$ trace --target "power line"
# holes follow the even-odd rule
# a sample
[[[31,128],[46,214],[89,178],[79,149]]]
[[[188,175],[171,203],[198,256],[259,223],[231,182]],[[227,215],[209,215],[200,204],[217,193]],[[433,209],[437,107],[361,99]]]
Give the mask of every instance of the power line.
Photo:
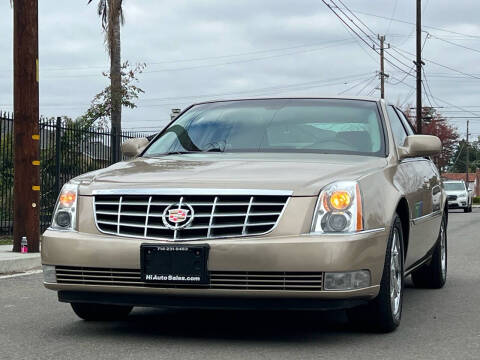
[[[351,32],[352,32],[363,42],[370,48],[378,54],[379,54],[377,50],[375,48],[376,43],[377,42],[373,41],[373,45],[369,44],[370,43],[366,40],[345,21],[333,8],[330,4],[325,1],[327,0],[322,0],[323,3],[334,13],[337,18],[349,28]],[[409,73],[408,72],[398,66],[390,60],[387,58],[385,58],[385,62],[386,61],[399,70],[405,73]],[[404,65],[406,65],[404,63],[400,61],[396,58],[391,55],[390,56],[392,57]],[[353,24],[357,27],[358,27],[358,25],[352,21]],[[371,40],[370,36],[366,36]],[[333,1],[331,3],[335,4]],[[351,19],[347,17],[350,21]],[[410,74],[410,76],[412,76],[413,77],[414,76]]]
[[[444,65],[429,59],[423,58],[423,60],[427,61],[433,64],[450,70],[472,78],[479,79],[480,81],[480,76],[477,76],[472,74],[466,73],[462,71],[458,70],[446,65]],[[415,55],[403,49],[397,48],[399,50],[411,55]]]
[[[415,68],[415,62],[411,67],[407,74],[405,74],[403,78],[396,83],[391,83],[391,85],[398,85],[399,83],[403,83],[407,77]],[[426,42],[428,38],[428,32],[426,36],[422,45],[421,52],[423,53],[424,48],[426,44]],[[388,49],[391,49],[399,54],[400,54],[409,60],[412,60],[410,59],[409,59],[404,55],[402,53],[391,47]],[[422,69],[423,71],[423,66]]]
[[[393,17],[394,18],[396,11],[398,3],[398,0],[395,0],[395,1],[392,13],[391,18],[389,22],[387,28],[386,33],[387,35],[390,30],[392,22]]]
[[[433,35],[431,35],[431,37],[446,43],[459,47],[470,50],[476,52],[480,53],[480,50],[470,47],[464,45],[458,44],[454,42],[444,39],[441,38]]]
[[[392,19],[387,17],[375,14],[363,12],[362,11],[354,10],[356,12],[364,15],[393,21],[411,25],[417,25],[413,22],[392,18]],[[458,35],[466,36],[472,38],[476,38],[480,39],[480,35],[475,35],[457,32],[436,27],[425,25],[422,27],[427,28],[439,31],[441,31]]]
[[[376,89],[377,90],[380,86],[381,84],[379,83],[373,87],[367,94],[367,96],[372,96]]]
[[[327,79],[316,80],[307,82],[299,83],[278,85],[248,90],[231,91],[220,93],[198,94],[194,95],[178,96],[158,98],[154,98],[140,99],[141,102],[146,101],[153,101],[160,102],[180,100],[192,100],[204,98],[213,98],[246,94],[270,93],[274,92],[277,93],[283,91],[302,90],[311,88],[336,85],[343,84],[347,81],[355,81],[372,75],[372,72],[371,72],[348,75]],[[82,103],[73,103],[69,104],[59,103],[41,103],[41,107],[53,107],[74,108],[73,105],[80,105],[76,108],[81,108],[88,107],[90,104]],[[142,105],[138,105],[138,107],[143,107],[158,106],[161,104],[146,104]],[[12,106],[10,104],[3,106]]]
[[[456,108],[460,110],[464,110],[466,112],[471,114],[475,116],[473,117],[480,117],[480,114],[467,110],[465,110],[466,109],[462,107],[451,103],[439,98],[432,95],[432,99],[433,98],[452,107]],[[406,86],[410,88],[414,89],[416,88],[406,83],[402,83]],[[396,78],[392,76],[394,79]]]
[[[427,91],[428,88],[428,90],[433,97],[433,94],[431,90],[430,86],[427,79],[426,73],[424,69],[424,67],[422,67],[422,69],[424,80],[424,88],[426,84],[427,90],[426,88],[425,91],[425,93],[428,94]],[[431,103],[429,99],[430,106],[434,106]],[[438,102],[437,104],[434,100],[436,106],[438,106]]]
[[[370,80],[370,81],[366,83],[364,87],[363,87],[358,91],[356,95],[358,95],[362,93],[374,80],[375,82],[376,77],[375,75],[375,77]]]
[[[337,95],[341,95],[357,87],[366,81],[372,80],[371,79],[372,77],[367,77],[369,78],[363,79],[357,83],[350,87],[338,93]],[[373,77],[373,79],[374,79],[378,76],[377,75],[376,73]]]
[[[249,55],[254,55],[264,53],[272,52],[283,51],[307,47],[314,47],[325,44],[329,43],[342,42],[350,40],[348,39],[341,39],[333,40],[325,42],[318,42],[309,44],[305,44],[281,48],[275,48],[271,49],[259,50],[247,52],[212,56],[195,58],[187,59],[175,59],[156,62],[144,61],[139,62],[144,62],[149,66],[153,65],[157,65],[173,63],[194,62],[199,61],[214,60],[223,59],[221,58],[239,57]],[[57,66],[41,66],[39,70],[46,71],[60,71],[81,70],[100,69],[104,69],[107,67],[104,65],[88,65],[84,66],[71,67]],[[9,72],[13,69],[9,69],[7,70],[0,70],[0,72]]]
[[[371,35],[368,34],[353,20],[336,4],[334,0],[330,0],[334,6],[339,9],[340,12],[345,15],[347,19],[365,35],[375,46],[380,47],[380,44],[376,40],[376,33],[351,10],[349,9],[347,5],[340,0],[338,0],[348,12],[364,26],[371,34]],[[409,66],[391,54],[388,55],[404,66],[409,67]],[[391,65],[396,66],[390,61],[385,58],[385,60],[391,64]],[[338,14],[330,7],[331,10],[338,16]],[[374,47],[371,48],[378,53]]]
[[[324,42],[329,45],[312,49],[303,50],[280,54],[271,55],[247,59],[235,60],[224,62],[212,64],[203,64],[185,67],[175,68],[166,68],[155,70],[148,70],[142,72],[144,73],[153,73],[170,72],[190,70],[205,68],[216,67],[229,65],[252,62],[281,57],[295,55],[302,53],[308,53],[315,52],[329,48],[344,46],[349,44],[353,41],[349,39],[344,40]],[[96,77],[99,75],[96,73],[87,74],[83,74],[67,75],[54,75],[46,76],[46,78],[66,78],[89,77]]]

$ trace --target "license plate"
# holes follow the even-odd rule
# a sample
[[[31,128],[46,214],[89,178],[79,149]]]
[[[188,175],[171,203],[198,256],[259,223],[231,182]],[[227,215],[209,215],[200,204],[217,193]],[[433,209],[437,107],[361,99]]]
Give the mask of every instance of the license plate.
[[[206,284],[209,282],[207,264],[209,246],[204,244],[200,245],[164,245],[142,244],[140,250],[141,273],[142,281],[149,282],[171,284]]]

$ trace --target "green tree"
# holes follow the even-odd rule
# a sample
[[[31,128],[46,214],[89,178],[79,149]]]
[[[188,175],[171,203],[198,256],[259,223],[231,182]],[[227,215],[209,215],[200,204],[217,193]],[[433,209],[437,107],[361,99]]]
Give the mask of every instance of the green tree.
[[[464,173],[466,172],[467,154],[467,149],[468,147],[469,168],[469,172],[475,173],[477,168],[480,168],[480,141],[478,140],[468,144],[465,139],[462,139],[455,148],[453,155],[450,160],[449,168],[449,172],[455,172]]]
[[[112,96],[111,85],[110,85],[95,95],[87,111],[77,121],[82,120],[87,127],[96,124],[104,128],[108,127],[108,118],[111,118],[113,100]],[[131,66],[127,60],[121,67],[121,88],[120,93],[122,106],[124,106],[132,109],[137,107],[135,102],[143,92],[145,91],[135,84],[139,81],[137,76],[142,73],[146,66],[146,63],[138,63],[134,66]],[[110,79],[111,78],[110,74],[103,72],[102,75]]]
[[[111,106],[110,115],[111,121],[112,153],[112,157],[115,162],[119,161],[120,147],[121,121],[122,99],[121,91],[122,87],[121,80],[121,49],[120,26],[124,24],[124,19],[122,5],[122,0],[98,0],[97,12],[101,19],[102,27],[105,34],[105,42],[110,58],[110,74]],[[88,0],[89,5],[93,0]]]
[[[423,120],[422,133],[428,135],[433,135],[439,137],[442,143],[442,151],[439,156],[434,156],[433,160],[440,172],[444,172],[447,168],[454,154],[458,142],[459,136],[456,127],[448,123],[447,119],[439,112],[435,108],[429,107],[422,107],[422,116]],[[412,115],[410,106],[404,110],[411,123],[415,128],[416,122],[413,113]]]

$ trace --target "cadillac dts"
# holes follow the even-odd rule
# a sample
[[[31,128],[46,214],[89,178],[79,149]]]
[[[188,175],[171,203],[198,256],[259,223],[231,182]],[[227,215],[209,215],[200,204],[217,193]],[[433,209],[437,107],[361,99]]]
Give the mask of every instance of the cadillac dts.
[[[134,306],[175,308],[278,309],[346,309],[350,321],[384,332],[393,331],[400,324],[405,277],[411,275],[416,287],[441,288],[446,282],[448,204],[438,170],[429,157],[440,152],[442,142],[435,136],[417,135],[400,109],[381,100],[366,98],[273,98],[206,102],[190,106],[152,139],[133,139],[123,145],[123,154],[134,158],[75,178],[63,186],[56,205],[51,226],[43,234],[42,257],[45,287],[58,292],[59,301],[70,303],[75,313],[85,320],[119,319],[128,315]]]

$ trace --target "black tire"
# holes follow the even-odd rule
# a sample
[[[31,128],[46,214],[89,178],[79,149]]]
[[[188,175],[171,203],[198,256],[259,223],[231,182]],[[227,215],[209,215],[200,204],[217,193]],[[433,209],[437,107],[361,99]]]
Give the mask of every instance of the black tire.
[[[467,207],[465,207],[464,209],[463,207],[464,213],[468,213],[469,212],[469,208]]]
[[[76,315],[81,318],[88,321],[105,321],[118,320],[126,318],[132,310],[134,308],[131,306],[109,305],[102,304],[82,303],[71,303],[71,306]]]
[[[412,275],[412,280],[415,286],[419,288],[425,288],[438,289],[443,287],[446,283],[447,271],[447,221],[445,213],[442,218],[441,226],[436,244],[433,252],[431,261],[413,272]],[[443,261],[442,252],[444,257],[444,263]],[[444,237],[442,242],[442,236]]]
[[[403,235],[401,223],[399,216],[395,214],[392,224],[388,241],[380,289],[378,296],[366,305],[347,310],[347,315],[351,323],[362,328],[378,332],[385,333],[394,331],[400,323],[402,310],[404,281],[404,266]],[[396,311],[393,309],[391,293],[391,263],[393,251],[392,246],[394,239],[394,233],[398,238],[398,245],[401,249],[397,249],[399,266],[398,274],[400,283],[399,288],[399,303]]]

